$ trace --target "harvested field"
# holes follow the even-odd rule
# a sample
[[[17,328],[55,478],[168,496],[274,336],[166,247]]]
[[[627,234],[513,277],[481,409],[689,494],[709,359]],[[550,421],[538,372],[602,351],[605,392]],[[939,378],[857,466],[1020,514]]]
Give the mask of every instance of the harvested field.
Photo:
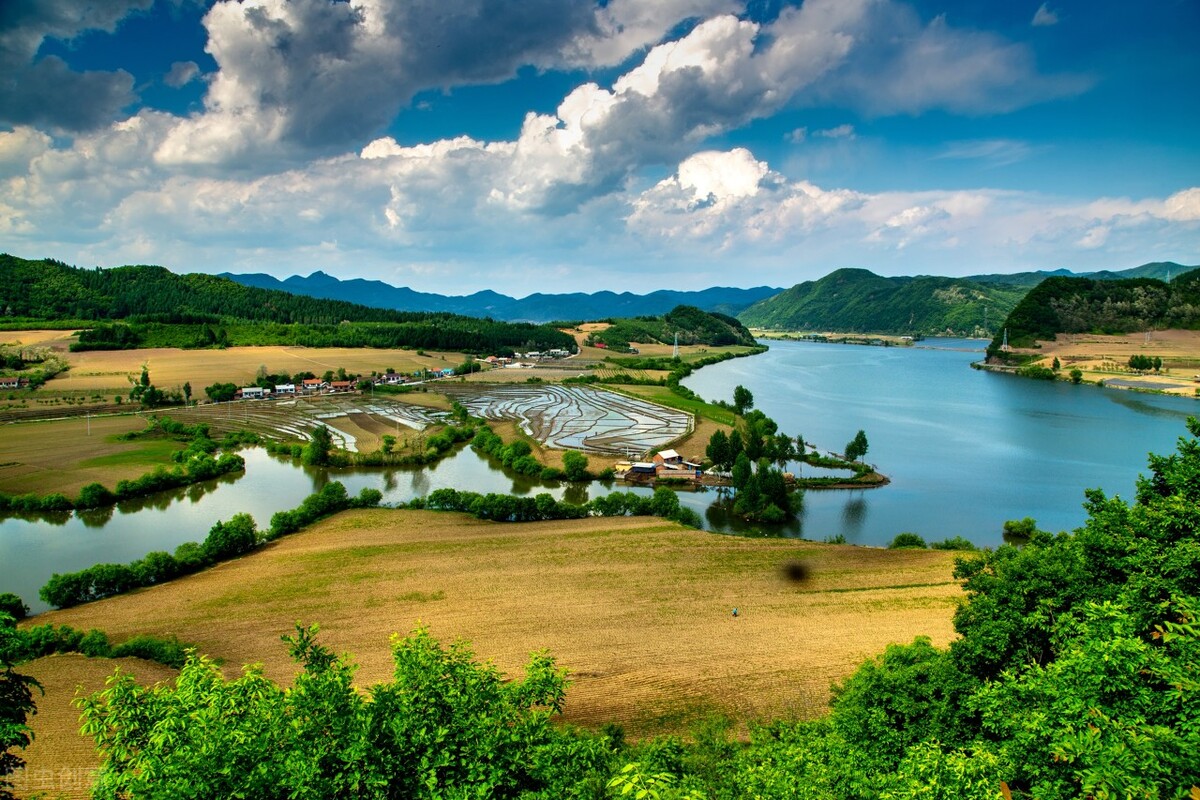
[[[1064,373],[1072,369],[1082,370],[1086,382],[1104,381],[1109,386],[1159,391],[1168,394],[1192,396],[1200,389],[1200,331],[1169,330],[1119,336],[1090,334],[1059,334],[1055,341],[1040,342],[1037,348],[1013,349],[1017,353],[1039,356],[1039,364],[1050,368],[1054,358],[1058,357]],[[1129,369],[1128,362],[1131,355],[1144,355],[1162,358],[1164,368],[1161,373],[1137,373]]]
[[[128,415],[86,418],[82,416],[68,419],[0,425],[0,492],[12,494],[61,492],[73,498],[86,483],[99,482],[110,488],[119,480],[138,478],[158,466],[169,463],[170,454],[182,445],[162,438],[125,442],[116,439],[116,435],[145,429],[146,421],[141,415]]]
[[[498,385],[490,388],[462,391],[452,386],[442,389],[457,398],[473,415],[492,420],[516,419],[527,434],[550,447],[614,454],[643,453],[666,444],[692,431],[693,421],[689,414],[612,392],[581,386],[533,385]]]
[[[400,372],[451,367],[462,361],[462,354],[429,353],[420,357],[414,350],[389,350],[365,348],[313,348],[289,346],[266,346],[262,347],[234,347],[221,350],[188,350],[164,348],[112,351],[90,351],[66,354],[70,370],[46,383],[46,391],[98,390],[102,391],[129,390],[131,377],[136,378],[146,364],[154,384],[161,389],[177,389],[187,382],[192,384],[194,395],[203,398],[203,387],[219,382],[252,383],[260,367],[265,366],[270,373],[297,373],[307,371],[318,375],[343,367],[350,373],[369,374],[373,371],[382,372],[390,367]]]
[[[27,761],[27,767],[11,776],[18,797],[87,798],[98,761],[93,741],[79,734],[79,711],[71,704],[78,689],[87,694],[104,689],[106,680],[118,667],[146,685],[173,679],[177,671],[158,664],[130,658],[118,659],[88,658],[78,654],[61,654],[42,658],[20,666],[20,672],[34,677],[42,684],[45,694],[34,693],[38,713],[30,720],[36,736],[30,747],[18,753]]]
[[[534,378],[550,383],[561,381],[565,379],[591,373],[586,367],[573,365],[573,360],[560,362],[565,365],[570,363],[570,367],[554,367],[502,368],[492,369],[465,376],[465,381],[473,383],[525,383]]]
[[[67,352],[69,345],[77,341],[72,330],[16,330],[14,331],[0,331],[0,345],[6,345],[27,347],[48,348],[63,353]]]
[[[927,550],[896,551],[714,535],[686,529],[655,518],[594,519],[512,525],[485,522],[454,514],[379,509],[344,513],[249,556],[181,580],[68,610],[40,615],[32,621],[106,630],[117,642],[136,633],[174,634],[225,661],[230,675],[242,664],[263,661],[268,677],[285,682],[296,672],[278,638],[298,621],[321,623],[323,640],[337,652],[349,652],[361,666],[356,679],[362,687],[390,678],[389,635],[423,623],[441,640],[469,639],[478,655],[511,674],[521,671],[531,651],[547,647],[574,676],[565,711],[566,721],[593,726],[617,721],[635,736],[681,731],[711,712],[726,714],[743,726],[751,720],[816,717],[825,711],[830,685],[887,644],[926,635],[942,646],[953,636],[951,617],[962,590],[952,578],[954,554]],[[800,562],[808,568],[808,579],[798,583],[785,579],[785,567]],[[34,767],[53,768],[53,755]]]

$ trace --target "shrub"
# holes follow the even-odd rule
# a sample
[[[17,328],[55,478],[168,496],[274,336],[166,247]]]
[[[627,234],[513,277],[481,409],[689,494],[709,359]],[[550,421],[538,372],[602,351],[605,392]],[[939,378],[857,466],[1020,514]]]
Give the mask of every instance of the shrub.
[[[929,545],[931,549],[940,550],[969,551],[974,551],[978,549],[975,544],[961,536],[957,536],[940,541],[933,542]]]
[[[925,540],[919,534],[908,532],[904,532],[895,536],[888,546],[889,549],[923,549],[927,546]]]
[[[19,596],[13,593],[7,592],[0,594],[0,613],[7,613],[15,620],[19,620],[23,619],[28,615],[29,609],[28,607]]]

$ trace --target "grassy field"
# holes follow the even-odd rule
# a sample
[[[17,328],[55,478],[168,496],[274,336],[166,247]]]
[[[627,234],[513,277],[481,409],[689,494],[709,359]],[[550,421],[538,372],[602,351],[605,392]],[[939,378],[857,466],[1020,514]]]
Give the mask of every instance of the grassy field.
[[[0,491],[9,494],[62,492],[73,498],[82,486],[97,481],[111,489],[118,480],[138,478],[158,466],[170,464],[170,454],[181,447],[179,443],[162,439],[146,439],[130,442],[118,441],[118,434],[145,429],[146,420],[136,415],[91,418],[77,417],[72,419],[8,424],[0,427]]]
[[[734,411],[707,403],[682,397],[672,392],[667,386],[623,385],[619,387],[606,387],[617,388],[622,392],[638,396],[659,404],[689,412],[695,416],[698,422],[703,418],[728,428],[736,422],[736,415]]]
[[[295,670],[278,638],[298,621],[321,623],[323,641],[361,664],[356,680],[362,687],[388,679],[391,669],[388,636],[424,624],[442,641],[471,640],[477,655],[511,674],[521,670],[532,651],[547,647],[572,674],[565,720],[591,726],[617,721],[633,736],[685,731],[703,716],[723,713],[743,727],[751,720],[818,717],[827,705],[830,684],[887,644],[926,634],[942,646],[952,637],[951,616],[962,591],[951,576],[953,553],[920,550],[898,551],[724,536],[689,530],[655,518],[596,519],[511,525],[478,521],[461,515],[383,509],[343,513],[252,555],[168,584],[31,620],[106,630],[117,642],[135,633],[174,634],[225,661],[227,675],[246,663],[261,661],[274,680],[289,681]],[[33,770],[56,769],[79,755],[47,740],[29,759]],[[43,721],[60,719],[72,691],[48,691],[33,722],[40,736]],[[55,680],[60,688],[95,680],[91,671]],[[807,580],[791,582],[784,569],[799,562],[807,567]]]

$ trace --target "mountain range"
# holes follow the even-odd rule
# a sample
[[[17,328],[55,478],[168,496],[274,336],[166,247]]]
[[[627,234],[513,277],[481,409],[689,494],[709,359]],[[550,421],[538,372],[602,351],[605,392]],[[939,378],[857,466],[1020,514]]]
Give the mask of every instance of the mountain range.
[[[1172,262],[1154,262],[1122,271],[1074,272],[1065,269],[974,275],[959,279],[930,276],[884,278],[861,268],[837,270],[820,280],[802,283],[787,289],[765,286],[750,288],[715,287],[699,291],[661,290],[642,295],[607,291],[556,294],[536,293],[520,299],[489,290],[459,296],[422,292],[376,280],[354,279],[342,280],[321,271],[279,279],[265,273],[221,274],[225,278],[249,286],[402,311],[444,312],[499,320],[539,322],[659,316],[682,304],[736,317],[748,325],[779,328],[877,332],[990,334],[1027,291],[1049,277],[1088,277],[1094,280],[1137,278],[1167,279],[1191,269]]]
[[[555,320],[587,320],[661,315],[680,305],[692,306],[733,316],[757,301],[779,293],[782,288],[762,286],[748,289],[716,287],[698,291],[660,290],[643,295],[611,292],[552,294],[536,293],[520,299],[487,290],[463,296],[451,296],[416,291],[406,287],[396,287],[378,280],[352,279],[344,281],[318,270],[307,277],[295,276],[282,280],[263,273],[240,274],[224,273],[219,275],[247,286],[278,290],[319,298],[343,300],[374,307],[408,311],[436,311],[508,321],[545,322]]]

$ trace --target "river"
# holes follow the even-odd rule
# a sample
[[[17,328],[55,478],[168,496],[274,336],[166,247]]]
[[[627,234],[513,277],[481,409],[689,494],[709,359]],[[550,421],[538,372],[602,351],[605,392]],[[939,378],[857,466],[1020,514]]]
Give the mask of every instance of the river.
[[[799,519],[783,527],[760,529],[730,517],[715,501],[716,492],[681,493],[682,502],[700,513],[707,528],[723,532],[793,536],[821,540],[842,534],[851,543],[883,545],[901,531],[916,531],[930,541],[961,535],[984,547],[1000,544],[1003,521],[1032,515],[1047,530],[1071,529],[1083,523],[1083,490],[1092,486],[1129,497],[1149,452],[1171,452],[1189,414],[1200,413],[1196,401],[1016,378],[969,369],[981,355],[981,343],[964,340],[939,340],[921,347],[886,348],[775,341],[767,353],[703,368],[684,382],[707,399],[731,399],[734,385],[749,387],[759,408],[779,422],[781,429],[827,450],[841,450],[861,427],[871,445],[866,458],[893,481],[881,489],[807,491]],[[559,486],[506,473],[467,447],[452,456],[429,468],[325,471],[273,459],[260,449],[245,450],[246,473],[100,512],[35,520],[12,518],[0,522],[0,590],[20,594],[35,612],[46,609],[36,593],[53,572],[73,571],[101,562],[129,562],[152,550],[172,550],[183,541],[201,541],[214,522],[245,510],[264,528],[275,511],[294,507],[331,479],[341,480],[352,494],[369,485],[383,491],[385,502],[404,501],[445,486],[482,492],[547,493],[576,502],[625,486]]]

